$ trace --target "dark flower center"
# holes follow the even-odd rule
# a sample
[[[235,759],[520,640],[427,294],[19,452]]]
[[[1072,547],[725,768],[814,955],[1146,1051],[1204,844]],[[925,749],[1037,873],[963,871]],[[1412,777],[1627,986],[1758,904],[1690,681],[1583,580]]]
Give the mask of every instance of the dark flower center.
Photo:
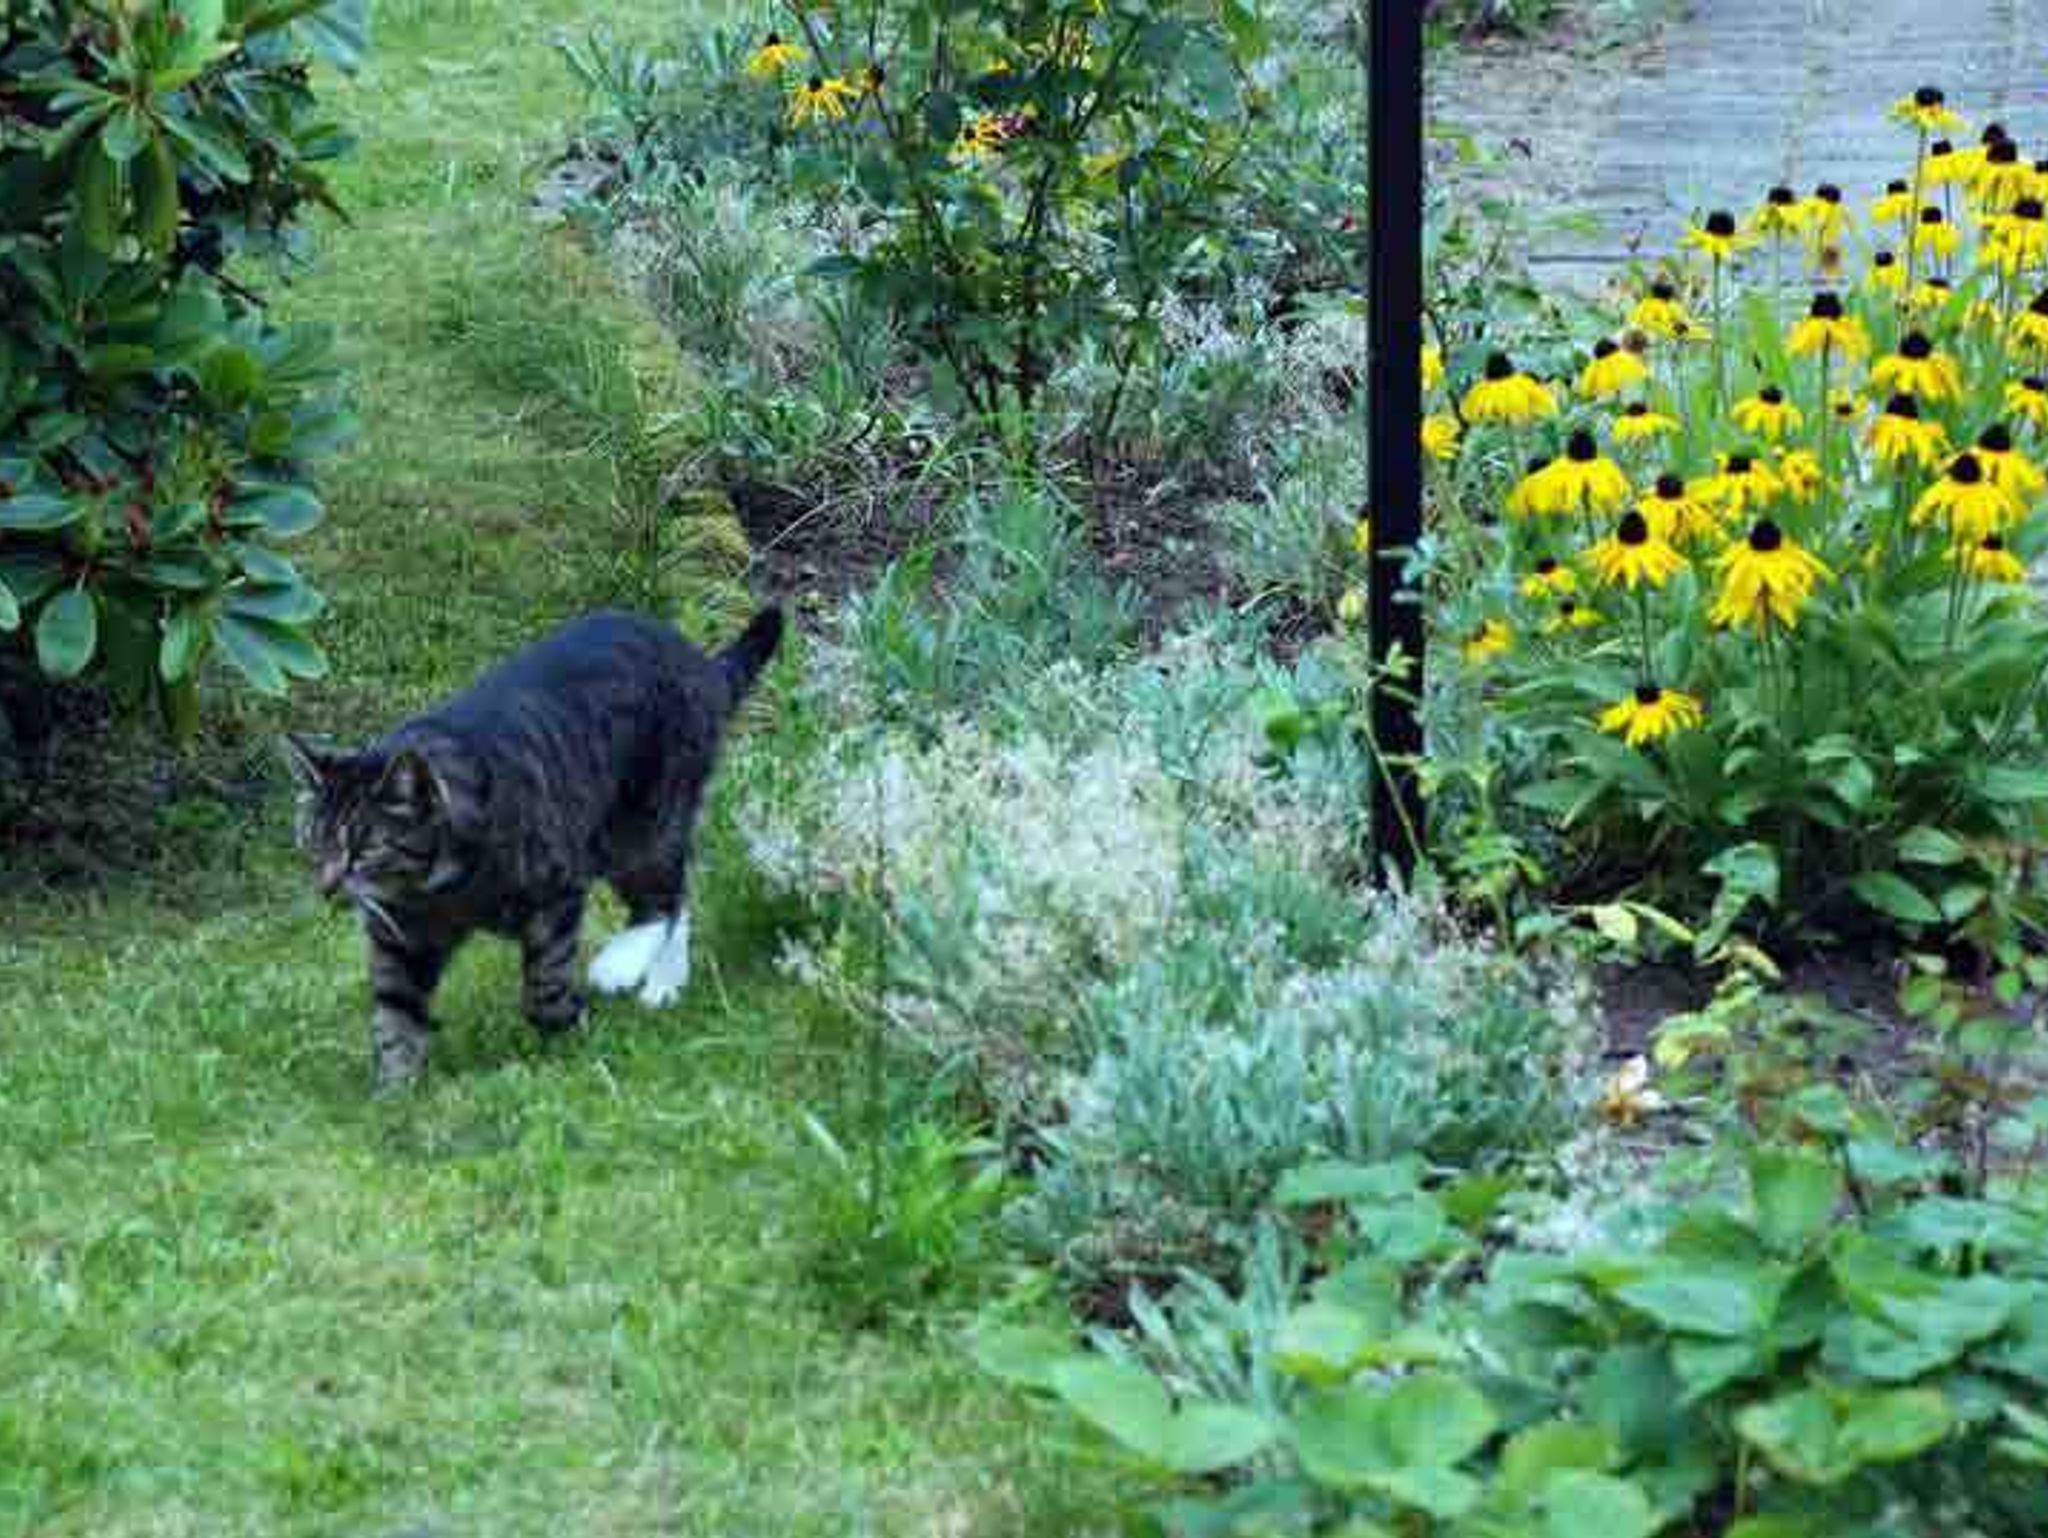
[[[1953,154],[1954,150],[1953,144],[1947,139],[1941,139],[1933,142],[1929,150],[1930,157],[1945,157]]]
[[[1974,454],[1966,453],[1958,458],[1950,470],[1950,478],[1957,483],[1963,485],[1976,485],[1982,483],[1984,476],[1982,463]]]
[[[1633,402],[1625,410],[1624,415],[1630,418],[1640,418],[1648,414],[1648,407],[1646,403],[1640,402]]]
[[[818,75],[814,75],[809,78],[807,89],[814,94],[821,92],[825,83],[823,77]]]
[[[1676,298],[1676,289],[1671,283],[1659,281],[1653,285],[1651,291],[1652,297],[1660,301],[1670,302]]]
[[[1514,362],[1504,353],[1496,352],[1489,357],[1485,366],[1485,376],[1487,380],[1497,382],[1507,380],[1515,374]]]
[[[2003,454],[2013,452],[2014,442],[2010,429],[2002,422],[1986,428],[1978,440],[1978,446],[1986,452],[1997,454]]]
[[[1640,546],[1649,542],[1650,532],[1646,519],[1638,512],[1632,511],[1623,518],[1618,526],[1617,537],[1620,543],[1627,546]]]
[[[2005,543],[2000,535],[1994,533],[1986,536],[1980,543],[1980,548],[1987,552],[1995,554],[2005,551]]]
[[[1831,292],[1823,292],[1816,295],[1811,303],[1810,316],[1815,319],[1832,321],[1841,319],[1844,314],[1843,304],[1839,296]]]
[[[2048,290],[2045,290],[2030,303],[2030,312],[2036,315],[2048,316]]]
[[[1574,433],[1568,443],[1568,458],[1577,463],[1590,463],[1598,458],[1598,449],[1596,441],[1590,432],[1580,431]]]
[[[1784,404],[1784,395],[1782,390],[1775,386],[1767,386],[1759,392],[1759,400],[1766,405],[1775,407]]]
[[[2001,123],[1994,121],[1986,125],[1981,134],[1980,140],[1984,145],[1993,146],[2009,140],[2010,135]]]
[[[1924,333],[1912,332],[1901,342],[1899,351],[1901,356],[1914,361],[1923,361],[1932,356],[1934,345]]]
[[[1894,396],[1887,405],[1885,415],[1911,421],[1919,421],[1920,412],[1916,399],[1910,395],[1900,394]]]
[[[1987,163],[1998,165],[2013,165],[2019,162],[2019,150],[2018,145],[2009,139],[2002,139],[1991,144],[1987,154]]]
[[[1538,561],[1535,570],[1539,576],[1548,577],[1554,574],[1559,568],[1559,564],[1555,557],[1545,556]]]
[[[1945,101],[1944,92],[1939,88],[1932,86],[1921,86],[1915,93],[1914,99],[1915,105],[1923,109],[1931,109],[1943,105]]]
[[[1753,472],[1754,462],[1751,455],[1739,454],[1730,457],[1727,463],[1726,473],[1735,476],[1746,476]]]
[[[2022,388],[2028,392],[2037,394],[2048,393],[2048,380],[2038,376],[2027,376],[2021,382]]]
[[[1553,462],[1552,457],[1539,455],[1529,460],[1527,468],[1527,474],[1532,475],[1538,474],[1549,467]]]
[[[2042,200],[2032,197],[2025,197],[2015,203],[2013,212],[2015,217],[2027,221],[2039,221],[2048,215],[2048,207],[2044,207]]]
[[[774,49],[782,46],[782,38],[778,32],[770,31],[766,36],[764,47]]]
[[[1613,356],[1619,351],[1618,345],[1612,340],[1604,338],[1594,345],[1593,354],[1595,359],[1604,360]]]
[[[1560,601],[1559,612],[1561,617],[1568,620],[1577,613],[1578,605],[1576,600],[1569,598],[1565,598]]]
[[[867,77],[870,84],[878,89],[887,83],[887,71],[881,64],[870,62],[867,67]]]
[[[1649,682],[1637,686],[1634,692],[1634,697],[1638,705],[1645,708],[1653,708],[1661,702],[1662,692],[1660,687]]]
[[[1768,202],[1775,207],[1790,207],[1796,202],[1796,196],[1791,188],[1784,186],[1775,186],[1768,192]]]
[[[1904,194],[1910,192],[1910,184],[1904,180],[1893,180],[1887,184],[1887,194],[1893,196]]]
[[[1716,211],[1708,217],[1705,228],[1708,234],[1717,238],[1728,238],[1735,235],[1737,228],[1736,222],[1732,214],[1724,211]]]
[[[1945,216],[1942,209],[1937,206],[1930,205],[1923,208],[1919,217],[1921,225],[1930,227],[1942,225],[1945,221]]]
[[[1843,200],[1842,190],[1836,185],[1823,183],[1816,188],[1815,197],[1820,201],[1838,206]]]
[[[1685,488],[1682,478],[1675,474],[1666,473],[1659,478],[1655,487],[1656,496],[1666,501],[1677,501],[1683,497]]]
[[[1897,260],[1896,255],[1888,250],[1880,250],[1873,256],[1873,265],[1881,269],[1894,266]]]
[[[1766,519],[1755,524],[1748,537],[1748,543],[1753,552],[1767,554],[1779,550],[1783,544],[1783,533],[1775,523]]]
[[[1925,287],[1938,292],[1947,293],[1952,291],[1953,285],[1949,279],[1942,277],[1933,277],[1926,280]]]

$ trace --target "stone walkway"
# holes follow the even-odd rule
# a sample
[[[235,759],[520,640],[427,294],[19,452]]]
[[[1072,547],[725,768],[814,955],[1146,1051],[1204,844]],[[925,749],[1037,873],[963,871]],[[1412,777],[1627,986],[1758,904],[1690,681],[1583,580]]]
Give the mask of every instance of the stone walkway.
[[[1997,118],[2035,154],[2048,156],[2048,0],[1696,0],[1651,44],[1593,60],[1502,59],[1451,85],[1442,109],[1497,145],[1524,139],[1535,180],[1592,218],[1586,231],[1545,233],[1536,242],[1540,262],[1590,277],[1633,256],[1668,252],[1692,212],[1721,205],[1747,213],[1772,183],[1787,182],[1805,191],[1824,179],[1841,184],[1859,208],[1910,160],[1911,138],[1884,116],[1887,105],[1924,83],[1939,84],[1973,126]],[[1541,86],[1553,78],[1569,92],[1564,100]]]

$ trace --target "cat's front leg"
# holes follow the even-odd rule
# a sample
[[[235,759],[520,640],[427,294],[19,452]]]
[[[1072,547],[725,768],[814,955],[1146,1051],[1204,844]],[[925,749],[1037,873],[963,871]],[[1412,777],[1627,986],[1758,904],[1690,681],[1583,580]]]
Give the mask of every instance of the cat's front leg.
[[[435,945],[397,940],[373,928],[368,936],[373,1007],[371,1028],[374,1081],[379,1092],[394,1092],[415,1082],[425,1070],[432,1033],[431,997],[446,965],[447,951]]]
[[[543,1035],[556,1036],[573,1031],[583,1023],[587,1001],[577,984],[576,972],[585,896],[581,891],[537,909],[526,920],[522,928],[524,1004],[527,1017]]]

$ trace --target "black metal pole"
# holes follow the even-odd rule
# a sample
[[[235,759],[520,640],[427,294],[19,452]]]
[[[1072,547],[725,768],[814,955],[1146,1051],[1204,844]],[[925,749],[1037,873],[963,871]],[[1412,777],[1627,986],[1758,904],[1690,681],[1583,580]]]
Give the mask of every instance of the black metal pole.
[[[1416,707],[1422,690],[1425,637],[1422,596],[1405,578],[1408,554],[1422,533],[1423,195],[1423,0],[1362,0],[1369,18],[1369,362],[1370,513],[1369,634],[1379,684],[1373,697],[1372,728],[1383,771],[1375,779],[1373,822],[1375,870],[1411,875],[1427,833],[1416,768],[1425,743]],[[1384,671],[1397,655],[1406,668],[1398,684],[1390,686]]]

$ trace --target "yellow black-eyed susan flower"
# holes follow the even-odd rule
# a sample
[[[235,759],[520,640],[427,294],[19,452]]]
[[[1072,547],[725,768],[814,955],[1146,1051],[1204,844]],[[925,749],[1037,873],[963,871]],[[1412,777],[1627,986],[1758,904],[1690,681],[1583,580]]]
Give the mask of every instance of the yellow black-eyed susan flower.
[[[1558,415],[1559,406],[1550,388],[1518,369],[1505,353],[1495,353],[1486,364],[1483,378],[1469,389],[1462,404],[1462,415],[1468,423],[1524,426]]]
[[[1812,501],[1825,479],[1824,470],[1818,455],[1809,449],[1787,448],[1780,450],[1774,470],[1791,500],[1802,504]]]
[[[1424,391],[1434,390],[1444,382],[1445,370],[1441,348],[1434,344],[1424,344],[1421,357],[1421,380]]]
[[[2030,504],[2048,490],[2048,476],[2017,448],[2010,428],[2003,422],[1991,424],[1980,434],[1974,452],[1983,465],[1987,478],[2023,504]]]
[[[1895,472],[1909,466],[1929,471],[1937,466],[1948,448],[1947,430],[1938,422],[1923,419],[1917,400],[1906,393],[1893,396],[1871,426],[1869,435],[1872,448],[1880,462]]]
[[[1568,597],[1559,600],[1551,614],[1546,619],[1540,629],[1545,636],[1554,636],[1574,631],[1596,628],[1605,622],[1605,615],[1574,598]]]
[[[1623,394],[1644,382],[1648,377],[1648,369],[1637,354],[1610,339],[1604,338],[1594,346],[1591,359],[1581,373],[1578,383],[1579,392],[1588,399],[1601,400]]]
[[[1807,227],[1807,211],[1794,191],[1789,186],[1779,185],[1769,189],[1764,202],[1752,217],[1752,227],[1758,235],[1768,238],[1796,238],[1804,234]]]
[[[1912,95],[1897,102],[1890,108],[1890,116],[1897,121],[1926,133],[1952,133],[1961,131],[1965,126],[1964,121],[1947,106],[1944,93],[1937,87],[1923,86]]]
[[[1537,477],[1545,484],[1532,494],[1532,504],[1538,512],[1608,515],[1618,512],[1630,501],[1632,490],[1624,472],[1611,460],[1602,455],[1592,434],[1582,430],[1571,435],[1565,455],[1549,464]]]
[[[1630,404],[1615,420],[1612,427],[1613,438],[1617,445],[1630,447],[1675,434],[1681,430],[1681,423],[1672,416],[1652,410],[1646,403],[1638,401]]]
[[[1872,369],[1872,383],[1878,390],[1910,395],[1923,402],[1938,404],[1958,400],[1963,392],[1962,371],[1954,358],[1938,350],[1923,332],[1913,331],[1902,339],[1896,352],[1879,359]]]
[[[1947,217],[1943,209],[1936,205],[1928,205],[1921,210],[1912,238],[1913,248],[1918,255],[1946,263],[1954,257],[1961,245],[1961,232]]]
[[[1865,402],[1855,391],[1844,388],[1836,388],[1830,393],[1829,410],[1838,422],[1853,423],[1862,413],[1865,408]]]
[[[763,42],[748,59],[745,66],[746,73],[757,79],[775,79],[806,57],[804,50],[784,40],[779,33],[770,31]]]
[[[2031,195],[2033,188],[2033,173],[2031,165],[2022,159],[2018,145],[2009,139],[2001,139],[1985,148],[1982,162],[1975,171],[1970,184],[1971,194],[1979,209],[1989,212],[2009,211],[2020,198]]]
[[[1743,231],[1731,213],[1724,210],[1710,213],[1702,223],[1689,227],[1683,238],[1684,244],[1701,252],[1716,262],[1725,264],[1733,261],[1740,253],[1756,244],[1755,237]]]
[[[1462,646],[1463,657],[1470,664],[1481,664],[1510,652],[1514,644],[1514,633],[1502,619],[1487,619],[1467,637]]]
[[[1696,325],[1688,313],[1674,285],[1664,280],[1653,284],[1649,292],[1635,304],[1629,316],[1629,326],[1655,337],[1668,340],[1686,339],[1695,333]]]
[[[1717,471],[1693,483],[1689,490],[1690,495],[1712,507],[1728,520],[1740,520],[1768,505],[1784,494],[1784,487],[1769,465],[1752,454],[1744,452],[1719,456]]]
[[[1763,623],[1770,618],[1788,629],[1795,627],[1818,582],[1833,578],[1830,569],[1783,532],[1777,524],[1767,519],[1754,523],[1746,537],[1730,545],[1715,562],[1723,584],[1709,619],[1718,627]]]
[[[1935,316],[1937,322],[1956,297],[1954,285],[1948,278],[1938,275],[1921,278],[1905,296],[1904,309],[1914,317]]]
[[[1371,554],[1372,524],[1369,514],[1362,514],[1355,520],[1352,543],[1354,552],[1360,555],[1367,555]]]
[[[1463,429],[1457,418],[1449,413],[1433,413],[1425,417],[1422,426],[1422,441],[1425,454],[1439,462],[1447,462],[1456,458]]]
[[[1902,230],[1909,226],[1915,213],[1915,206],[1910,183],[1905,180],[1894,180],[1888,183],[1885,194],[1870,205],[1869,214],[1872,224],[1879,227],[1895,227]]]
[[[2005,409],[2011,414],[2028,422],[2037,429],[2048,429],[2048,379],[2040,376],[2028,376],[2008,384],[2005,393]]]
[[[1948,139],[1940,139],[1931,144],[1922,166],[1922,181],[1924,186],[1931,188],[1966,183],[1971,173],[1974,154],[1959,153]]]
[[[1636,748],[1700,726],[1704,723],[1704,709],[1696,697],[1679,691],[1664,689],[1653,683],[1643,683],[1625,698],[1606,709],[1599,718],[1600,730],[1622,737],[1628,746]]]
[[[2015,317],[2012,324],[2012,339],[2015,345],[2039,353],[2048,353],[2048,291],[2044,291],[2033,300],[2027,309]]]
[[[2028,195],[2017,199],[2009,213],[1987,216],[1979,252],[1979,262],[2012,280],[2048,264],[2048,208],[2039,197]]]
[[[1540,600],[1569,596],[1577,592],[1577,578],[1572,569],[1551,556],[1545,556],[1538,561],[1533,569],[1520,583],[1520,591],[1526,599]]]
[[[1868,356],[1871,346],[1868,330],[1858,318],[1847,314],[1839,296],[1832,292],[1821,292],[1813,298],[1808,315],[1795,326],[1788,340],[1788,348],[1794,356],[1810,356],[1830,352],[1841,358],[1859,360]]]
[[[1657,539],[1676,546],[1724,544],[1726,535],[1721,521],[1712,507],[1691,493],[1682,477],[1673,472],[1661,476],[1650,491],[1638,502],[1637,507]]]
[[[1543,474],[1553,462],[1551,456],[1537,456],[1529,461],[1522,476],[1505,498],[1505,510],[1511,518],[1520,519],[1559,511],[1556,507],[1536,505],[1539,498],[1549,496],[1554,484],[1543,479]]]
[[[1645,584],[1659,590],[1675,575],[1690,564],[1670,543],[1657,538],[1645,514],[1632,510],[1621,519],[1614,533],[1592,546],[1583,557],[1601,583],[1633,589]]]
[[[2027,581],[2026,567],[2008,548],[2003,536],[1991,532],[1972,544],[1959,544],[1952,546],[1948,557],[1951,563],[1960,565],[1968,576],[1979,581],[2006,584],[2018,584]]]
[[[1906,270],[1893,251],[1881,249],[1873,254],[1865,280],[1866,287],[1874,294],[1898,295],[1904,291],[1906,280]]]
[[[1975,453],[1965,452],[1952,461],[1945,476],[1937,480],[1921,497],[1911,513],[1914,526],[1944,523],[1957,543],[1978,543],[1988,534],[2003,532],[2019,521],[2023,509],[2010,492],[1991,481]]]
[[[1847,232],[1848,217],[1841,188],[1833,183],[1822,183],[1798,205],[1803,229],[1809,245],[1820,253],[1837,249]]]
[[[1763,388],[1755,395],[1736,402],[1731,411],[1732,420],[1741,431],[1769,443],[1776,443],[1798,432],[1804,425],[1804,413],[1786,398],[1782,389],[1772,385]]]
[[[794,89],[790,96],[789,119],[792,126],[800,127],[812,122],[843,121],[848,117],[850,104],[860,100],[860,90],[842,78],[814,74]]]

